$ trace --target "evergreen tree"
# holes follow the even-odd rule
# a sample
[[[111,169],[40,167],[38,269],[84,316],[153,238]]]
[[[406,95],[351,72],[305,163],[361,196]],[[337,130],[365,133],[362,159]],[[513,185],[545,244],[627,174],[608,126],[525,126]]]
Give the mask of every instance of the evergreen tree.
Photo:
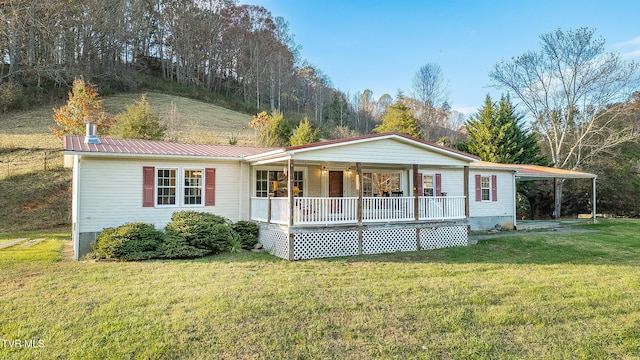
[[[423,137],[419,127],[418,120],[411,114],[411,110],[404,102],[402,97],[400,96],[396,102],[388,107],[380,125],[376,126],[373,131],[377,133],[394,132],[402,133],[420,139]]]
[[[467,143],[457,147],[478,156],[485,161],[516,164],[546,164],[546,160],[539,155],[539,150],[535,133],[528,133],[522,129],[522,116],[518,115],[508,96],[502,96],[498,103],[493,103],[489,95],[487,95],[484,106],[474,115],[470,119],[466,125],[467,133]]]
[[[305,117],[299,124],[296,128],[295,133],[291,136],[290,141],[290,145],[294,146],[307,144],[319,141],[319,132],[317,129],[313,129],[307,117]]]
[[[149,103],[144,95],[132,105],[126,105],[126,111],[116,116],[118,120],[113,133],[116,137],[134,139],[161,140],[164,136],[166,128],[160,124],[159,114],[153,112]]]
[[[81,78],[76,78],[73,83],[72,90],[68,95],[68,100],[66,105],[54,110],[54,120],[58,127],[51,126],[50,129],[59,139],[66,135],[83,135],[85,132],[85,123],[95,123],[98,134],[102,134],[107,133],[109,129],[115,122],[115,118],[107,115],[102,109],[102,99],[99,98],[97,89],[91,84],[86,82]]]

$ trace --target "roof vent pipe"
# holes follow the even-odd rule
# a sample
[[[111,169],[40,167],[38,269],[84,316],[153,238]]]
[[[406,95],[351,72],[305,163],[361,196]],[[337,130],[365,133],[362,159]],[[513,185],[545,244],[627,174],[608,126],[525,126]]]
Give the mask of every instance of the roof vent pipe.
[[[97,128],[96,124],[92,123],[86,123],[86,132],[85,141],[83,141],[87,144],[99,144],[100,142],[98,137],[97,136]]]

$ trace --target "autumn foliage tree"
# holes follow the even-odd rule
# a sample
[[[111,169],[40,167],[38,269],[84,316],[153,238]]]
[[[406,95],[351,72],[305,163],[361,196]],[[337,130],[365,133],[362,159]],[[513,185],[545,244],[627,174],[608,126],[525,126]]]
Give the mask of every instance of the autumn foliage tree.
[[[249,124],[250,128],[254,129],[257,142],[263,146],[272,146],[276,147],[281,146],[288,146],[292,131],[291,127],[287,121],[284,118],[283,114],[277,110],[274,110],[270,115],[264,111],[253,116],[252,120]]]
[[[59,139],[66,135],[84,135],[86,123],[92,123],[96,124],[98,134],[106,134],[115,122],[115,118],[106,114],[102,109],[102,99],[99,98],[97,89],[91,84],[86,82],[81,78],[75,79],[66,105],[54,110],[54,121],[58,127],[51,126],[50,129]]]

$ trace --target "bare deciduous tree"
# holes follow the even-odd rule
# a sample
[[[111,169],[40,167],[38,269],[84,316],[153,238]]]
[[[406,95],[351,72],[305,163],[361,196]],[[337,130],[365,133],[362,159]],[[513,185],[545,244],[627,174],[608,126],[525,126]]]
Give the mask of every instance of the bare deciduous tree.
[[[423,132],[427,140],[436,140],[432,137],[439,137],[435,133],[440,133],[442,129],[448,129],[447,122],[449,117],[448,92],[447,88],[448,84],[444,78],[441,67],[435,63],[428,63],[419,68],[414,77],[413,82],[411,108],[413,109],[414,115],[419,121]]]
[[[528,52],[518,57],[496,64],[489,75],[497,88],[506,90],[518,97],[525,106],[533,120],[533,129],[538,132],[544,143],[544,147],[555,167],[573,170],[578,169],[589,158],[612,149],[622,143],[633,139],[636,135],[634,129],[627,126],[620,126],[619,120],[623,107],[610,105],[625,100],[638,85],[637,63],[625,63],[617,53],[605,53],[605,40],[594,37],[594,30],[581,28],[574,31],[558,31],[541,35],[541,50]],[[560,217],[562,181],[557,181],[555,217]]]

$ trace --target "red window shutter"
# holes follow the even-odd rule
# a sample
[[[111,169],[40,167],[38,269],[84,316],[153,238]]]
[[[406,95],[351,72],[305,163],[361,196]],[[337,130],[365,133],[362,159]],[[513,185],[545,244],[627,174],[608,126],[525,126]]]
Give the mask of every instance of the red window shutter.
[[[155,167],[143,167],[143,202],[142,207],[154,207],[154,199],[155,177]]]
[[[497,177],[496,175],[492,175],[491,178],[491,185],[492,197],[492,201],[497,201]]]
[[[418,183],[416,187],[417,188],[418,196],[423,196],[423,175],[422,173],[418,173]]]
[[[481,179],[481,175],[477,174],[479,175],[475,175],[475,187],[476,201],[481,201],[482,199]]]
[[[206,168],[205,171],[205,206],[215,206],[215,178],[216,168]]]
[[[441,188],[442,187],[441,180],[441,174],[437,173],[436,175],[435,173],[435,195],[437,196],[441,196],[442,193]]]

